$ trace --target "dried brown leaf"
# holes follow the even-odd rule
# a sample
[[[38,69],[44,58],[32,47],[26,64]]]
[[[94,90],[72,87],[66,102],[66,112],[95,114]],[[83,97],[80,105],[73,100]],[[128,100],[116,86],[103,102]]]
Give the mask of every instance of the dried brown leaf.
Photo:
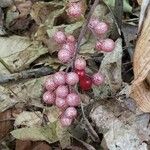
[[[141,33],[136,44],[136,48],[135,48],[133,68],[134,70],[134,80],[132,86],[132,93],[131,95],[133,98],[138,104],[142,111],[143,110],[145,112],[150,112],[150,89],[149,91],[150,85],[149,80],[147,80],[148,75],[149,77],[150,71],[150,38],[149,40],[150,34],[150,9],[149,9],[142,28]]]

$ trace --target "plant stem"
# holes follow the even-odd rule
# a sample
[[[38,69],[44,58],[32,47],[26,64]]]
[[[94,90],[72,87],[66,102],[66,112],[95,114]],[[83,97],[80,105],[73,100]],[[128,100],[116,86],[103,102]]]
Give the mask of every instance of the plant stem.
[[[89,22],[94,11],[99,2],[99,0],[95,0],[91,8],[86,20],[82,27],[82,28],[79,35],[76,47],[76,52],[73,58],[71,64],[73,69],[74,67],[74,63],[76,59],[78,52],[79,54],[81,42],[83,38],[83,37],[85,34],[87,30]]]

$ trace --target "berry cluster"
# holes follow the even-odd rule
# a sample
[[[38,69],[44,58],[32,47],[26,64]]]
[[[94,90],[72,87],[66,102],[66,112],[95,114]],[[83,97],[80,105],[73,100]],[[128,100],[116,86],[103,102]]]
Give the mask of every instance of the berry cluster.
[[[61,116],[60,117],[60,121],[63,126],[70,126],[73,120],[77,115],[77,111],[75,107],[79,106],[80,104],[80,99],[79,95],[75,92],[74,91],[72,87],[73,86],[79,82],[79,78],[77,74],[74,72],[64,73],[66,72],[60,71],[48,77],[45,83],[45,89],[47,90],[43,95],[43,101],[47,104],[52,104],[57,106],[62,112]]]
[[[97,43],[96,41],[96,47],[95,45],[96,50],[106,52],[112,52],[114,50],[115,46],[115,42],[111,39],[108,38],[104,39],[103,40],[104,35],[108,32],[108,28],[109,29],[107,24],[104,22],[100,21],[96,18],[92,18],[89,23],[88,26],[89,28],[98,39]]]
[[[78,95],[75,89],[75,88],[78,83],[78,88],[79,86],[82,91],[87,91],[91,89],[92,85],[98,86],[102,84],[104,81],[104,77],[99,72],[92,75],[92,77],[87,74],[86,71],[86,67],[87,65],[85,60],[81,57],[76,58],[77,48],[77,43],[75,37],[72,35],[67,35],[63,32],[62,31],[58,31],[54,34],[53,38],[56,43],[61,47],[59,51],[58,52],[58,59],[59,59],[61,63],[71,63],[72,65],[71,61],[73,61],[72,72],[68,72],[60,71],[48,77],[46,81],[44,86],[45,86],[46,91],[43,95],[43,101],[47,104],[55,105],[61,110],[60,121],[63,127],[64,126],[70,126],[73,121],[77,115],[77,111],[76,109],[80,104],[81,100],[79,94]],[[106,32],[108,32],[108,25],[104,22],[100,21],[96,18],[92,18],[89,23],[88,26],[89,28],[96,37],[98,40],[95,47],[98,51],[109,52],[111,52],[115,47],[115,43],[112,39],[106,38],[104,39]],[[82,6],[80,2],[71,2],[68,4],[68,8],[67,12],[68,16],[72,17],[77,18],[81,16],[83,11]]]
[[[75,36],[70,35],[66,35],[64,32],[60,31],[59,31],[55,33],[54,38],[54,39],[58,45],[59,44],[61,47],[61,48],[58,53],[58,58],[62,63],[66,63],[70,62],[75,53],[76,49],[76,41],[74,37]]]
[[[75,68],[75,72],[78,74],[79,78],[79,85],[81,89],[82,90],[86,91],[91,89],[92,85],[93,84],[97,86],[101,85],[104,81],[104,77],[99,73],[94,74],[91,78],[89,75],[88,76],[85,70],[86,68],[86,62],[83,58],[79,58],[77,59],[76,59],[74,64]]]

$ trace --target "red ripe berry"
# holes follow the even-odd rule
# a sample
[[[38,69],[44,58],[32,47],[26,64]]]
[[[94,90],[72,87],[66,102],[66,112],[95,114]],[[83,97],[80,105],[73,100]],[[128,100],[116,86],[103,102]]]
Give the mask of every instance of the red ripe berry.
[[[55,94],[48,91],[46,91],[43,95],[43,101],[48,104],[53,104],[55,101]]]
[[[72,55],[71,52],[65,49],[61,49],[58,53],[58,59],[63,63],[68,63],[71,59]]]
[[[78,94],[74,93],[72,93],[68,94],[68,96],[66,98],[66,100],[69,106],[73,106],[74,107],[79,105],[80,103],[80,98]]]
[[[99,22],[95,27],[94,29],[96,34],[100,35],[105,34],[108,30],[108,25],[104,22]]]
[[[71,72],[67,74],[66,77],[66,83],[70,85],[74,85],[78,83],[79,81],[78,73],[77,75],[75,72]]]
[[[64,85],[66,81],[66,73],[62,71],[58,71],[60,72],[56,72],[53,77],[53,79],[56,85]]]
[[[85,77],[85,70],[75,70],[75,71],[78,75],[80,80]]]
[[[87,91],[91,89],[92,85],[92,81],[90,77],[88,76],[84,76],[86,77],[82,78],[82,80],[80,80],[79,84],[82,90]]]
[[[107,38],[108,39],[103,40],[101,47],[101,50],[105,52],[112,52],[114,50],[115,46],[115,42],[111,39]]]
[[[56,97],[55,103],[58,108],[62,109],[66,109],[68,106],[68,105],[65,99],[58,97]]]
[[[92,80],[93,84],[99,86],[97,85],[101,85],[104,81],[104,78],[102,74],[98,73],[96,73],[92,76]]]
[[[73,119],[65,117],[67,116],[62,115],[60,119],[60,122],[63,127],[69,127],[71,124],[73,120]]]
[[[54,83],[53,78],[54,77],[50,76],[46,79],[45,83],[45,87],[48,91],[52,91],[56,89],[57,85]]]
[[[66,35],[63,33],[65,32],[59,31],[55,33],[53,39],[54,37],[54,39],[58,44],[62,44],[66,42]]]
[[[77,115],[77,111],[75,107],[69,107],[65,110],[64,115],[65,116],[68,118],[71,118],[72,119],[76,117]]]
[[[84,70],[86,67],[86,61],[82,58],[78,58],[77,60],[76,58],[74,65],[75,65],[75,69],[80,70]]]
[[[72,18],[77,18],[81,16],[82,14],[82,7],[80,2],[76,3],[70,3],[67,11],[67,15]]]
[[[56,96],[59,97],[64,98],[68,95],[69,91],[67,86],[63,85],[62,85],[58,86],[58,87],[55,92],[56,92]]]

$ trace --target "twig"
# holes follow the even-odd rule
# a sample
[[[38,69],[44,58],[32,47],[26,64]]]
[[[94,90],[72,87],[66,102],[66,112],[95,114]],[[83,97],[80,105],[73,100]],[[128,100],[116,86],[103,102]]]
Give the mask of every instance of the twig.
[[[17,81],[25,79],[36,78],[43,76],[45,76],[53,73],[55,71],[50,67],[43,67],[36,69],[32,69],[24,71],[17,73],[12,74],[3,76],[0,76],[0,84],[4,84],[4,83]]]
[[[86,33],[88,24],[95,9],[99,2],[99,0],[95,0],[91,8],[86,20],[82,27],[81,32],[80,30],[80,35],[79,35],[76,47],[76,52],[73,58],[70,66],[68,67],[72,66],[72,69],[74,67],[74,63],[76,59],[78,52],[79,54],[81,42],[83,38],[83,37],[85,34]]]

